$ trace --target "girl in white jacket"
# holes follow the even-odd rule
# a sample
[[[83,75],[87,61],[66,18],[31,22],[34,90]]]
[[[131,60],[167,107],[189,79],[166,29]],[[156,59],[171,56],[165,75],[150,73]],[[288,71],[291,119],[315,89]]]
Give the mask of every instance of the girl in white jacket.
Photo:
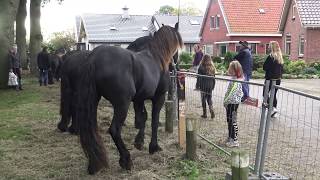
[[[226,109],[228,128],[228,138],[226,144],[226,146],[231,147],[237,147],[239,146],[238,137],[237,114],[237,110],[241,101],[243,94],[242,88],[242,84],[239,82],[230,81],[224,98],[224,106]],[[229,64],[228,73],[231,77],[232,75],[232,79],[237,80],[243,80],[243,73],[241,65],[238,61],[233,61]]]

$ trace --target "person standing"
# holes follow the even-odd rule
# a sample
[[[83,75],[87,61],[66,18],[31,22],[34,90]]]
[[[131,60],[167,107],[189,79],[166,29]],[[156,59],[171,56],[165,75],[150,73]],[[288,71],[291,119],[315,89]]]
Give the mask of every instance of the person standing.
[[[49,60],[49,55],[47,51],[47,47],[43,47],[42,52],[39,53],[37,58],[37,62],[39,71],[39,80],[40,86],[45,85],[43,86],[47,86],[48,82],[48,71],[50,67]]]
[[[198,76],[196,86],[196,88],[201,90],[201,100],[202,104],[203,112],[202,118],[207,118],[207,114],[206,103],[208,104],[210,112],[210,113],[212,120],[215,116],[213,108],[212,97],[212,92],[215,86],[215,79],[213,78],[215,75],[216,69],[214,65],[210,56],[211,55],[206,54],[203,58],[198,69],[198,74],[201,75],[206,75],[204,76]],[[208,77],[208,76],[212,76],[213,77]]]
[[[280,85],[283,71],[283,59],[281,50],[277,41],[272,41],[268,44],[270,44],[270,53],[266,59],[265,63],[264,61],[263,69],[265,72],[265,80],[274,80],[276,81],[276,85]],[[277,102],[277,97],[276,97],[278,89],[276,87],[275,91],[273,103],[273,110],[271,116],[272,117],[278,117]],[[269,93],[271,88],[271,83],[270,82]]]
[[[223,104],[226,109],[228,128],[228,137],[226,141],[226,146],[231,147],[239,147],[238,136],[237,113],[238,108],[240,103],[241,103],[241,99],[243,95],[242,87],[242,83],[241,83],[234,81],[230,81],[226,92],[225,95]],[[232,80],[243,80],[243,71],[241,65],[238,61],[233,61],[229,64],[228,73],[230,75]]]
[[[16,90],[24,90],[22,89],[21,78],[21,73],[22,71],[20,58],[18,56],[17,52],[17,48],[14,46],[9,49],[9,69],[10,67],[9,71],[14,73],[17,77],[18,85],[16,86]]]
[[[241,44],[241,48],[239,52],[234,58],[235,59],[241,64],[243,71],[244,81],[248,81],[251,79],[252,73],[253,61],[251,51],[249,48],[248,43],[247,41],[239,41],[239,44]],[[246,83],[242,83],[242,89],[244,94],[242,98],[241,102],[244,102],[249,96],[249,85]]]
[[[199,65],[203,57],[203,53],[201,48],[199,44],[196,44],[194,47],[195,54],[193,62],[193,67],[192,67],[195,72],[199,71],[198,70]]]

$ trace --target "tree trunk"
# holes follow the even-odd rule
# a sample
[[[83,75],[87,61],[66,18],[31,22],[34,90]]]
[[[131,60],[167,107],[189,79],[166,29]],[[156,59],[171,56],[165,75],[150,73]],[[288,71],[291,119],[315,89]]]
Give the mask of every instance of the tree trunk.
[[[16,20],[16,39],[18,54],[20,58],[21,64],[23,68],[23,69],[27,69],[27,63],[26,44],[26,31],[25,22],[27,14],[26,5],[27,0],[20,0]]]
[[[40,22],[41,10],[41,0],[32,0],[30,3],[30,43],[29,47],[30,53],[30,64],[31,72],[34,74],[36,74],[37,70],[37,55],[41,50],[42,37],[41,30]]]
[[[4,88],[7,87],[8,75],[9,64],[8,57],[8,51],[10,47],[14,44],[14,24],[18,7],[19,1],[20,0],[1,0],[0,3],[0,88]]]

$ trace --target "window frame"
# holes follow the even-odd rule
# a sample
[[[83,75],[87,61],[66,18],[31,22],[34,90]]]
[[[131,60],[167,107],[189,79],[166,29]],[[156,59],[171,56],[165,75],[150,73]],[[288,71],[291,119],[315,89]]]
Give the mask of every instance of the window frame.
[[[285,54],[290,55],[291,55],[291,44],[292,40],[291,42],[292,37],[291,34],[286,34],[285,39]],[[288,50],[287,47],[288,49],[288,44],[290,44],[289,50],[289,54],[288,52]],[[289,41],[288,42],[288,37],[290,37]]]
[[[302,34],[300,35],[299,36],[299,42],[298,53],[299,57],[303,57],[305,52],[304,53],[305,47],[305,39],[303,34]]]
[[[215,16],[210,16],[210,25],[209,23],[210,27],[210,30],[215,29]]]

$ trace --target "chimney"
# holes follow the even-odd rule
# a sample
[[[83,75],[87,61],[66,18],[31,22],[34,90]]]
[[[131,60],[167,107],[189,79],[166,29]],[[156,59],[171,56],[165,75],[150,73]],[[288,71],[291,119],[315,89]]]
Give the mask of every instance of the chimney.
[[[129,19],[130,18],[128,10],[129,8],[126,6],[125,6],[121,9],[123,9],[123,13],[122,18],[125,19]]]

